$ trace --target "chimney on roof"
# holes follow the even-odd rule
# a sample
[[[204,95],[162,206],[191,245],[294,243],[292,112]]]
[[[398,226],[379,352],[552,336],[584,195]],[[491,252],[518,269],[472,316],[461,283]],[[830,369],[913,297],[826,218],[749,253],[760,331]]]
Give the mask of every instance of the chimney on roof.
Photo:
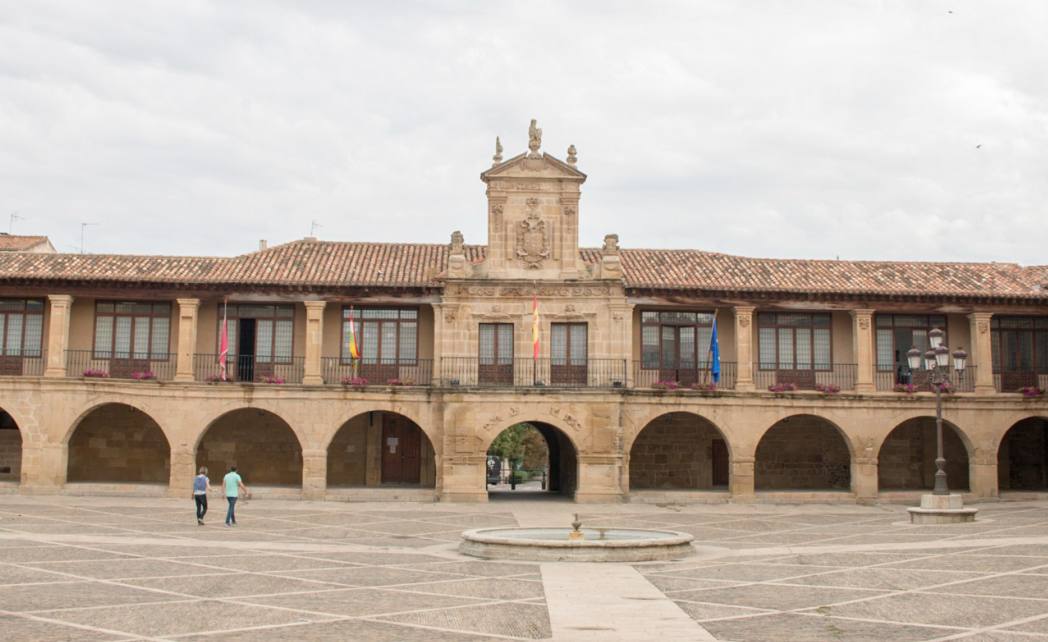
[[[267,249],[268,245],[268,243],[266,239],[261,239],[260,238],[258,247],[259,251],[262,251]]]

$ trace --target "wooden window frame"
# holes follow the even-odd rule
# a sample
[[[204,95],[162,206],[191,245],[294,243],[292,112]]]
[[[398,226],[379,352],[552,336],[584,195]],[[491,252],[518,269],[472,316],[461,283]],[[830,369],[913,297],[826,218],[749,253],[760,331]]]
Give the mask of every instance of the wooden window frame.
[[[708,310],[641,309],[640,314],[641,369],[652,371],[680,370],[679,328],[686,327],[693,328],[697,338],[699,328],[712,328],[716,312]],[[677,328],[678,346],[677,359],[678,363],[671,366],[663,363],[663,327],[670,327]],[[644,327],[655,327],[657,331],[658,361],[657,365],[651,366],[644,361]],[[694,323],[663,321],[663,314],[681,314],[679,313],[697,314],[697,319]],[[706,361],[700,350],[699,343],[696,339],[694,357],[695,369],[699,370]],[[645,321],[645,313],[653,313],[657,315],[656,321]],[[698,315],[709,315],[710,319],[709,323],[700,322]]]
[[[991,320],[991,346],[996,346],[992,353],[992,366],[994,374],[1000,374],[1004,372],[1003,334],[1008,333],[1021,335],[1026,334],[1031,335],[1031,367],[1029,371],[1018,370],[1009,372],[1029,372],[1043,375],[1048,373],[1048,363],[1040,363],[1038,357],[1038,348],[1042,342],[1048,342],[1048,317],[1044,317],[1021,315],[1007,315],[1002,317],[994,316]],[[1002,319],[1015,320],[1026,320],[1030,323],[1029,327],[1002,327]]]
[[[874,354],[874,367],[877,372],[892,372],[894,377],[896,370],[896,363],[881,364],[878,358],[879,354],[877,347],[877,331],[890,328],[892,340],[891,352],[893,356],[897,350],[894,331],[898,328],[917,329],[923,328],[926,334],[938,326],[931,323],[931,317],[940,317],[944,320],[942,325],[939,329],[943,331],[943,344],[948,346],[948,317],[944,314],[920,314],[898,313],[879,313],[875,315],[873,326]],[[925,317],[925,326],[903,325],[896,325],[895,320],[897,316],[918,317]],[[889,325],[881,325],[880,321],[885,318],[892,320]],[[905,357],[900,357],[900,364],[908,367]]]
[[[831,313],[814,312],[760,311],[756,313],[757,319],[757,356],[758,370],[763,371],[798,370],[808,370],[808,368],[797,368],[797,330],[808,330],[812,366],[810,370],[814,372],[829,372],[833,370],[834,359],[833,340],[833,319]],[[815,358],[815,329],[825,327],[829,332],[829,362],[825,364],[817,364]],[[775,360],[771,367],[765,367],[772,362],[764,362],[761,358],[761,328],[770,328],[775,330],[774,350]],[[780,342],[779,337],[780,331],[785,329],[792,330],[792,344],[793,364],[789,367],[782,367],[781,356],[779,352]],[[809,320],[807,325],[786,324],[779,321],[779,315],[807,316]],[[828,321],[827,326],[816,326],[814,322],[815,317],[825,317]],[[765,320],[774,315],[775,322],[770,323]],[[826,367],[817,367],[821,365]]]
[[[346,327],[349,322],[348,313],[351,307],[354,311],[353,322],[355,326],[355,334],[361,365],[369,364],[364,353],[363,334],[363,326],[365,322],[377,323],[379,327],[378,355],[372,365],[383,365],[414,366],[418,364],[419,356],[419,341],[421,325],[421,309],[417,306],[343,306],[341,314],[340,355],[340,365],[351,365],[354,361],[348,354],[348,348],[346,340]],[[396,331],[395,346],[396,356],[386,363],[381,353],[382,345],[382,326],[387,323],[395,324]],[[407,323],[415,323],[414,358],[409,359],[401,357],[401,332],[402,326]],[[397,318],[363,319],[363,310],[378,311],[397,311]],[[405,311],[414,311],[414,318],[406,318],[401,314]]]
[[[92,330],[92,359],[103,360],[118,360],[164,362],[170,361],[172,355],[170,349],[173,324],[171,320],[174,310],[172,303],[168,301],[150,301],[106,299],[95,301],[95,312]],[[130,332],[131,344],[127,357],[118,357],[115,346],[116,336],[116,318],[127,317],[131,319],[131,328]],[[147,337],[146,358],[135,357],[134,344],[136,317],[148,316],[149,320],[149,329]],[[99,317],[111,317],[113,320],[108,357],[100,356],[97,344],[97,329]],[[153,352],[153,321],[158,318],[168,318],[168,331],[166,350],[163,354]],[[116,306],[125,304],[136,305],[150,305],[150,310],[149,314],[137,312],[116,312]],[[113,306],[113,312],[100,312],[98,306],[108,304]],[[155,310],[157,305],[168,305],[168,311],[166,315]]]
[[[294,362],[295,348],[295,319],[296,313],[294,304],[278,303],[270,303],[239,302],[228,304],[225,316],[226,320],[238,322],[242,318],[273,321],[273,331],[270,340],[270,361],[264,362],[276,365],[287,365]],[[276,322],[285,320],[291,320],[291,335],[292,341],[290,354],[286,357],[276,357]],[[272,306],[274,310],[273,316],[254,316],[240,317],[239,310],[240,305],[249,306]],[[215,355],[215,362],[218,363],[220,357],[222,333],[223,311],[222,303],[218,307]],[[276,308],[291,309],[291,315],[283,316],[276,314]],[[257,364],[258,355],[257,345],[257,323],[256,326],[256,348],[254,358]],[[231,350],[228,356],[233,357],[239,356],[239,350],[235,351]],[[239,322],[237,328],[237,346],[239,349]]]
[[[4,317],[2,329],[0,333],[0,357],[10,358],[17,357],[34,359],[42,357],[45,338],[43,334],[44,308],[45,304],[42,299],[30,298],[6,298],[2,300],[9,304],[15,302],[21,302],[21,310],[10,310],[0,311],[0,316]],[[28,316],[40,316],[41,336],[40,345],[35,354],[27,354],[25,342]],[[16,315],[22,316],[21,329],[21,335],[19,339],[20,355],[7,355],[7,337],[9,329],[9,318]],[[40,303],[39,312],[33,312],[29,310],[29,301]]]

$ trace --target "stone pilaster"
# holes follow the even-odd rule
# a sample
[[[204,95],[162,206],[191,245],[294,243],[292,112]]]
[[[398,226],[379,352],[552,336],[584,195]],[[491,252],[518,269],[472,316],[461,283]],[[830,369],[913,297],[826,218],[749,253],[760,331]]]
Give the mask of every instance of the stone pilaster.
[[[309,449],[303,451],[303,470],[302,489],[303,499],[323,500],[326,494],[327,474],[327,452],[322,449]]]
[[[870,309],[857,309],[851,311],[852,320],[853,350],[856,366],[855,392],[866,393],[875,391],[874,377],[875,365],[873,347],[873,317],[874,311]]]
[[[754,473],[755,459],[752,457],[736,457],[731,462],[731,472],[730,485],[732,500],[739,502],[753,501],[755,496],[755,480]]]
[[[176,366],[175,381],[194,381],[194,355],[196,350],[198,315],[200,300],[195,298],[177,298],[179,321],[176,354]]]
[[[50,309],[47,342],[47,365],[44,376],[49,377],[65,377],[67,360],[66,352],[68,347],[71,305],[73,300],[72,295],[49,295]]]
[[[969,315],[971,339],[972,345],[969,351],[969,365],[976,367],[974,393],[979,394],[994,394],[996,390],[994,383],[992,361],[992,349],[990,323],[993,313],[985,312],[974,312]]]
[[[303,384],[308,385],[323,385],[322,362],[323,316],[326,301],[305,301],[306,314],[305,353]]]
[[[65,483],[67,458],[67,447],[63,444],[45,444],[23,443],[21,470],[21,492],[46,494],[58,492]]]
[[[878,496],[878,465],[876,457],[856,456],[853,460],[851,466],[851,489],[860,503],[874,503]]]
[[[974,448],[975,452],[969,463],[970,492],[976,498],[994,498],[999,497],[998,472],[996,451],[992,448],[977,447]]]
[[[167,495],[171,497],[190,497],[192,493],[192,483],[197,471],[195,453],[189,449],[184,447],[179,449],[172,448],[170,458],[169,485]],[[218,482],[225,471],[209,471],[209,477],[213,486]]]
[[[734,306],[736,355],[737,367],[736,390],[743,391],[754,391],[753,370],[752,337],[752,319],[755,306]]]
[[[578,457],[578,479],[574,497],[575,501],[579,503],[619,501],[623,500],[623,493],[620,484],[620,458],[616,455],[587,455]]]

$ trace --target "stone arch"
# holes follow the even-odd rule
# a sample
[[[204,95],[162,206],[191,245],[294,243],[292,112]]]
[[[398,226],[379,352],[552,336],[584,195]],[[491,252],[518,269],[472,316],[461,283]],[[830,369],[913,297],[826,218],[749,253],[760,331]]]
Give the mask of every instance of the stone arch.
[[[196,467],[207,466],[212,479],[220,478],[231,466],[236,466],[245,483],[249,485],[301,487],[303,470],[303,453],[299,437],[289,423],[274,412],[256,407],[243,407],[225,412],[210,422],[200,436],[196,445]]]
[[[533,420],[523,419],[518,421],[507,423],[497,430],[493,430],[488,436],[482,439],[483,453],[487,454],[496,438],[505,431],[517,424],[528,424],[537,429],[546,441],[548,450],[549,472],[546,482],[548,491],[562,495],[573,496],[578,486],[579,454],[579,446],[570,432],[546,420],[540,419]]]
[[[878,451],[878,489],[883,490],[929,490],[934,487],[935,461],[937,448],[935,416],[920,415],[908,418],[897,424],[883,440]],[[948,483],[952,490],[968,490],[970,486],[969,462],[972,450],[970,441],[958,425],[943,419],[943,445]]]
[[[796,414],[779,419],[764,432],[756,446],[754,460],[754,481],[756,490],[823,490],[846,491],[851,487],[852,444],[842,429],[835,423],[823,417],[809,414]]]
[[[153,417],[137,407],[124,403],[110,402],[97,405],[83,413],[71,428],[68,439],[67,482],[150,483],[167,484],[170,476],[170,443],[162,428]]]
[[[430,418],[418,412],[420,408],[413,404],[390,403],[376,400],[375,401],[357,402],[348,405],[349,411],[340,410],[336,417],[339,421],[335,430],[322,436],[319,448],[326,450],[330,448],[339,431],[349,422],[355,418],[370,412],[383,412],[401,416],[410,421],[419,428],[434,447],[439,449],[441,436],[434,431]],[[426,407],[427,403],[420,407]]]
[[[17,422],[11,414],[4,409],[0,409],[0,482],[19,482],[21,475],[22,450],[24,438]]]
[[[696,490],[727,489],[730,484],[731,445],[719,427],[706,417],[689,411],[670,411],[654,417],[635,435],[628,450],[629,472],[629,490],[652,489]]]
[[[1001,491],[1048,491],[1048,417],[1032,416],[1020,420],[1011,425],[1002,437],[997,452],[998,485]]]
[[[435,448],[430,438],[418,423],[404,414],[382,410],[362,412],[346,420],[332,436],[327,445],[327,487],[357,487],[391,485],[419,486],[425,488],[435,488],[437,470]],[[394,443],[389,443],[388,439],[396,439]]]

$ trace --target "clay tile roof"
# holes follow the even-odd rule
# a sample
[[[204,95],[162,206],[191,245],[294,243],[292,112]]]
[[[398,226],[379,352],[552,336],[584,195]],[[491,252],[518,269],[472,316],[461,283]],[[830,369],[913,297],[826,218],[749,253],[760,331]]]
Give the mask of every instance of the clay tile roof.
[[[49,243],[48,236],[24,236],[5,234],[0,234],[0,251],[5,252],[13,252],[24,251],[45,243]]]
[[[172,257],[152,256],[0,253],[0,280],[124,281],[176,284],[223,284],[253,286],[300,286],[441,287],[447,259],[447,245],[429,244],[336,242],[300,240],[235,257]],[[641,289],[726,291],[737,292],[829,293],[875,295],[987,296],[1048,300],[1048,266],[1023,267],[1012,263],[941,263],[762,259],[693,250],[622,249],[621,259],[626,287]],[[484,259],[485,246],[466,246],[467,259],[475,263]],[[584,248],[579,250],[583,261],[591,264],[600,262],[600,249]]]

